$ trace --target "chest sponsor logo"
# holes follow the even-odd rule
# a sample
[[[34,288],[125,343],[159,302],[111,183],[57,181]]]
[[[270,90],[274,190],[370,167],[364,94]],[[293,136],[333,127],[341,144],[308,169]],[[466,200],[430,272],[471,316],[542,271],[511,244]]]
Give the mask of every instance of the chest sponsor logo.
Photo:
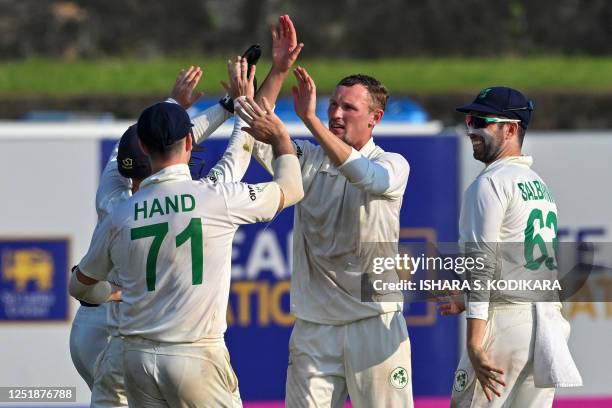
[[[252,201],[255,201],[257,198],[255,190],[252,185],[248,185],[249,196]]]

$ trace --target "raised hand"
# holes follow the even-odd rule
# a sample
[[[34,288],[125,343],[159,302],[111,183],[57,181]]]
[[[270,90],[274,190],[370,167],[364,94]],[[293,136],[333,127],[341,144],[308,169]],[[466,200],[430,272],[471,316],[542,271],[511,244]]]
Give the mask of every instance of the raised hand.
[[[171,96],[179,105],[185,109],[187,109],[193,105],[204,93],[200,91],[193,93],[203,74],[202,69],[198,66],[190,66],[187,70],[183,69],[179,72],[174,86],[171,92]]]
[[[240,107],[237,111],[238,115],[249,125],[241,129],[252,135],[257,140],[261,142],[273,145],[284,139],[289,139],[289,134],[283,123],[273,111],[266,98],[263,98],[261,106],[256,103],[252,97],[238,99]]]
[[[282,72],[288,72],[296,60],[304,45],[303,43],[298,43],[296,31],[292,21],[288,15],[279,16],[278,22],[271,27],[272,41],[272,68]]]
[[[250,73],[248,73],[248,63],[247,59],[237,55],[235,63],[228,59],[227,64],[230,85],[221,80],[222,85],[231,98],[235,100],[240,96],[253,97],[254,95],[254,81],[256,69],[254,64]]]
[[[293,71],[299,85],[292,87],[292,92],[294,103],[294,108],[297,115],[303,120],[314,117],[316,114],[316,87],[314,82],[303,67],[299,67]]]

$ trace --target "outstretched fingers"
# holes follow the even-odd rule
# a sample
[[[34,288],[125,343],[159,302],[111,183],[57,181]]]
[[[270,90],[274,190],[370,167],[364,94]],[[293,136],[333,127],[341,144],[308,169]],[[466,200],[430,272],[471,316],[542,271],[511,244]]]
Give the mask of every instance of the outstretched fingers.
[[[239,116],[245,120],[250,126],[255,119],[259,117],[252,104],[250,103],[249,98],[245,99],[245,98],[238,99],[240,107],[238,110]],[[253,103],[254,105],[254,100]]]
[[[265,112],[265,114],[272,113],[273,111],[273,109],[266,97],[262,97],[262,105]]]

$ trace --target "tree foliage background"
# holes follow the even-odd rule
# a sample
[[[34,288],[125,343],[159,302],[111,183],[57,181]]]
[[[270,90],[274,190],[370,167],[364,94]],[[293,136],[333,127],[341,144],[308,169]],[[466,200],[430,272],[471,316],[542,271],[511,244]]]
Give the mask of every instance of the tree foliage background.
[[[269,43],[269,24],[281,13],[291,15],[298,29],[300,40],[306,43],[305,54],[309,57],[335,57],[368,58],[403,56],[488,56],[549,54],[564,55],[612,55],[612,3],[606,0],[408,0],[308,0],[175,0],[171,1],[121,0],[0,0],[0,58],[9,59],[38,56],[72,59],[83,58],[134,56],[149,57],[201,53],[216,55],[224,55],[255,41]]]

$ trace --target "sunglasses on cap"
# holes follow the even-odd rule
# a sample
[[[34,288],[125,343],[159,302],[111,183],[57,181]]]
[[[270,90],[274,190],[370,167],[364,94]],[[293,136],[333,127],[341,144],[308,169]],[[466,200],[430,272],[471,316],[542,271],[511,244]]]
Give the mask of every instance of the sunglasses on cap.
[[[504,111],[525,111],[525,110],[529,111],[533,111],[534,109],[534,105],[533,101],[529,100],[527,104],[528,105],[524,107],[512,108],[508,108],[502,110]]]
[[[486,128],[489,124],[496,123],[519,123],[522,121],[519,119],[511,119],[505,118],[491,117],[468,114],[465,118],[465,122],[466,126],[476,129],[481,128]]]

